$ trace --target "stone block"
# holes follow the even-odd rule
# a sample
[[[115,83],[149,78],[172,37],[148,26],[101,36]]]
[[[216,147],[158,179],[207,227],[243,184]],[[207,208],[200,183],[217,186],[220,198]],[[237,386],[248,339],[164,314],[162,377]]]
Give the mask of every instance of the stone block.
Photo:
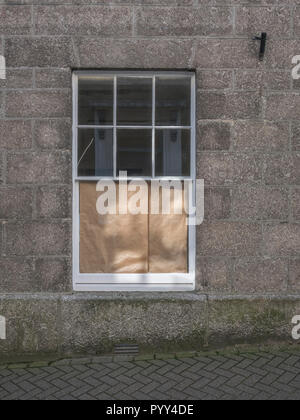
[[[58,352],[59,343],[58,312],[58,303],[57,298],[49,294],[48,296],[39,297],[38,295],[20,295],[0,296],[0,314],[6,318],[7,328],[7,340],[0,340],[0,356],[13,358],[18,355],[23,356],[27,355],[46,354],[53,354]]]
[[[292,59],[294,56],[299,54],[299,41],[292,39],[284,39],[280,40],[270,40],[268,43],[268,48],[266,49],[265,60],[264,59],[266,69],[272,70],[273,69],[279,70],[280,69],[285,69],[291,71],[292,65]]]
[[[219,258],[208,258],[199,256],[197,259],[197,263],[196,290],[205,291],[216,293],[225,293],[231,291],[231,266],[232,264],[231,259]]]
[[[58,221],[46,222],[37,222],[33,221],[29,222],[7,223],[6,228],[7,239],[6,242],[6,252],[8,256],[26,256],[33,255],[38,256],[43,255],[52,256],[69,255],[71,248],[71,226],[70,222],[62,222]]]
[[[227,89],[233,89],[233,74],[231,70],[201,70],[197,72],[197,88],[203,90],[201,89],[213,90],[218,89],[222,90]]]
[[[74,52],[71,41],[69,37],[22,37],[14,36],[16,37],[6,38],[5,51],[6,63],[8,67],[70,67],[75,66]]]
[[[257,33],[258,35],[263,27],[265,33],[267,31],[269,38],[281,38],[283,33],[287,38],[291,33],[291,9],[287,4],[286,6],[270,7],[250,7],[246,6],[242,7],[237,7],[236,12],[236,34],[250,37]]]
[[[258,187],[248,186],[243,186],[232,190],[232,217],[238,219],[261,220],[288,220],[289,214],[289,209],[288,200],[289,202],[288,190],[283,188]]]
[[[266,71],[264,74],[264,88],[268,90],[277,91],[286,91],[290,90],[291,82],[291,72],[288,70],[272,70],[270,71]]]
[[[6,71],[6,79],[0,79],[0,88],[16,89],[20,89],[24,88],[28,89],[33,88],[33,70],[31,69],[11,69],[7,68]]]
[[[224,93],[214,92],[203,92],[198,97],[198,119],[251,119],[255,119],[261,116],[261,96],[255,92]]]
[[[7,160],[7,182],[10,184],[40,184],[69,183],[71,179],[71,157],[69,152],[58,151],[54,152],[38,152],[16,153],[9,153]]]
[[[289,124],[286,122],[262,121],[236,121],[234,124],[234,134],[232,142],[234,150],[247,151],[280,151],[289,149]]]
[[[72,125],[70,119],[58,119],[50,120],[39,120],[35,121],[34,132],[34,136],[35,142],[38,147],[42,149],[64,149],[71,150],[72,144]]]
[[[265,113],[267,119],[272,120],[295,120],[299,119],[300,95],[300,93],[285,93],[283,94],[275,93],[273,94],[269,94],[266,99],[266,109]]]
[[[263,67],[262,64],[258,59],[258,46],[254,41],[243,39],[202,39],[196,42],[194,65],[197,69],[233,69],[237,68],[244,69],[259,69]]]
[[[65,88],[71,88],[72,75],[70,69],[36,69],[35,78],[36,88],[53,88],[55,89],[60,88],[64,89]]]
[[[294,221],[300,221],[300,189],[298,188],[296,188],[292,190],[291,195],[291,205],[292,217]]]
[[[64,296],[62,300],[63,338],[63,349],[65,353],[87,353],[96,352],[101,354],[111,352],[115,344],[126,343],[138,344],[141,352],[163,352],[189,349],[202,347],[205,341],[206,327],[206,300],[203,296],[186,294],[182,296],[169,294],[149,294],[140,296],[135,294],[120,296],[92,296],[79,294],[75,296]],[[130,322],[124,322],[124,319],[130,319]]]
[[[133,13],[132,8],[124,6],[120,7],[108,7],[101,5],[82,6],[66,5],[57,5],[54,7],[49,5],[36,8],[36,33],[40,35],[76,35],[108,37],[110,36],[117,37],[127,37],[132,35],[132,31]]]
[[[300,151],[300,122],[294,122],[292,125],[292,146],[293,150]]]
[[[25,6],[18,4],[20,5],[0,5],[0,35],[26,35],[31,33],[32,22],[31,11],[31,6]]]
[[[70,218],[72,214],[72,189],[68,186],[43,186],[38,188],[37,193],[37,204],[36,202],[37,210],[37,218]]]
[[[197,228],[197,246],[199,255],[215,257],[218,256],[228,256],[232,257],[245,256],[257,256],[261,254],[262,240],[262,230],[260,225],[255,223],[227,222],[216,221],[212,222],[206,222]]]
[[[21,150],[30,149],[32,146],[32,127],[30,121],[12,120],[0,120],[0,130],[1,134],[0,141],[0,149],[13,150]]]
[[[265,254],[272,256],[298,256],[300,253],[300,224],[285,224],[272,224],[264,226],[264,232]]]
[[[230,218],[231,214],[231,190],[228,188],[221,188],[214,187],[210,188],[205,188],[205,214],[204,216],[205,220],[222,220]]]
[[[264,86],[264,75],[263,71],[259,70],[236,70],[235,73],[235,88],[238,90],[252,91],[256,91],[260,89]]]
[[[292,259],[290,260],[289,271],[289,290],[294,293],[299,293],[300,289],[300,258],[295,258],[297,259]]]
[[[163,7],[156,8],[144,7],[138,9],[136,14],[137,30],[137,35],[144,36],[217,36],[231,35],[233,32],[233,26],[232,9],[228,7],[189,8],[179,8],[173,7],[161,8]]]
[[[266,258],[262,259],[237,259],[234,265],[233,278],[233,288],[235,292],[243,294],[268,293],[284,293],[287,291],[288,277],[288,260],[284,259],[271,259]]]
[[[62,258],[38,258],[35,263],[35,272],[34,277],[36,290],[46,293],[53,293],[72,292],[72,274],[71,263],[70,259]]]
[[[262,176],[262,157],[258,155],[254,154],[249,155],[240,153],[210,153],[206,152],[198,153],[197,158],[197,176],[202,179],[204,179],[207,186],[227,186],[247,184],[256,184],[261,182]]]
[[[4,187],[4,186],[0,188],[0,219],[10,220],[15,219],[30,219],[32,216],[32,212],[33,194],[31,188],[9,187]]]
[[[181,69],[192,68],[192,54],[193,46],[191,40],[181,39],[168,40],[164,39],[127,39],[123,40],[113,39],[89,38],[84,37],[76,40],[76,44],[78,48],[81,66],[89,68],[108,68],[151,69],[155,68],[168,69]]]
[[[223,345],[265,343],[263,344],[271,343],[275,341],[291,341],[291,320],[295,314],[297,314],[300,308],[299,300],[287,299],[277,299],[273,297],[265,298],[236,298],[232,297],[226,298],[211,297],[209,301],[209,332],[209,342],[211,347],[225,347]]]
[[[294,153],[293,155],[284,153],[286,154],[282,154],[271,156],[266,156],[264,166],[264,178],[267,185],[300,185],[300,153]]]
[[[10,118],[58,118],[71,117],[71,92],[69,91],[8,91],[6,95],[6,116]]]
[[[294,21],[294,31],[296,36],[299,37],[300,35],[300,22],[299,24],[300,18],[300,8],[298,5],[295,10],[293,18],[294,18],[293,23]],[[299,4],[298,2],[297,4]]]
[[[229,150],[231,145],[231,139],[232,123],[227,121],[199,121],[197,125],[197,150],[216,150],[220,151],[225,150]]]
[[[32,258],[8,258],[0,257],[0,287],[1,293],[26,293],[34,291],[38,291],[34,281],[34,264]]]

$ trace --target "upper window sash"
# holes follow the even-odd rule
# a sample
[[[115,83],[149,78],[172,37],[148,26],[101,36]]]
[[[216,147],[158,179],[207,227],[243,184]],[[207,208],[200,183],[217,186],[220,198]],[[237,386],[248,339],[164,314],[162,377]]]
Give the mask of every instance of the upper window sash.
[[[129,178],[140,178],[189,179],[193,178],[192,167],[192,138],[194,111],[192,104],[193,100],[193,73],[133,73],[81,73],[77,74],[77,94],[75,119],[76,161],[75,175],[76,179],[95,179],[99,177],[118,178],[119,171],[127,169]],[[134,163],[140,161],[140,166]],[[99,100],[100,95],[104,100]]]

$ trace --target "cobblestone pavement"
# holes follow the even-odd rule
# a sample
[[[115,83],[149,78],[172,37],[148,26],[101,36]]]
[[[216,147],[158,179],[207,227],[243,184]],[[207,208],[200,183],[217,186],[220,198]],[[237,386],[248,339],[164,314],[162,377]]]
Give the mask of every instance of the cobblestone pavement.
[[[71,400],[75,399],[90,400],[139,400],[160,399],[173,400],[205,400],[274,399],[272,400],[300,399],[300,353],[296,351],[274,353],[251,353],[240,355],[214,355],[170,358],[166,356],[154,359],[125,361],[124,357],[83,359],[68,361],[61,361],[50,364],[43,363],[30,365],[2,367],[0,371],[0,400]]]

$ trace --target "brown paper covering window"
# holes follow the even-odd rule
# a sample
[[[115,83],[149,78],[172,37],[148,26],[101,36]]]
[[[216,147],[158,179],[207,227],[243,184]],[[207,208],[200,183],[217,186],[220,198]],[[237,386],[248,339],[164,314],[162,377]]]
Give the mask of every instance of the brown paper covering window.
[[[187,250],[188,232],[185,212],[181,215],[172,214],[168,215],[134,215],[130,214],[122,215],[98,215],[96,208],[96,202],[101,193],[96,191],[96,182],[81,182],[80,187],[80,273],[186,273],[188,265],[188,254]],[[171,209],[174,204],[175,195],[171,193],[172,202]],[[128,199],[134,193],[128,192]],[[149,207],[151,202],[151,197],[149,192]]]

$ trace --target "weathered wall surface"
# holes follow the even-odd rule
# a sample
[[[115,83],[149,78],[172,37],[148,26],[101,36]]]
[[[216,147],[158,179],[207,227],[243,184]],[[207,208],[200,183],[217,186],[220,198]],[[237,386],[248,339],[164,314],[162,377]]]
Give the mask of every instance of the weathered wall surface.
[[[275,342],[292,343],[291,334],[291,321],[294,315],[300,311],[299,298],[290,296],[282,297],[271,296],[267,298],[244,296],[227,297],[207,296],[196,294],[166,294],[160,293],[141,294],[137,293],[132,295],[116,294],[112,295],[86,294],[65,295],[49,294],[17,294],[0,296],[0,311],[7,319],[7,340],[0,342],[0,362],[6,359],[13,359],[17,356],[36,357],[40,355],[58,355],[63,356],[77,354],[99,354],[112,353],[116,344],[138,344],[142,353],[167,352],[221,348],[225,346],[239,344],[271,344]]]
[[[291,77],[292,57],[300,54],[300,0],[89,0],[5,1],[0,2],[0,51],[7,59],[7,80],[0,80],[0,294],[0,315],[6,315],[13,331],[19,334],[5,344],[0,343],[0,351],[28,352],[66,350],[108,350],[105,341],[134,340],[144,345],[178,341],[178,336],[197,338],[199,345],[207,339],[209,327],[220,345],[225,337],[249,340],[263,326],[262,319],[271,327],[269,333],[257,335],[264,339],[274,331],[284,330],[287,337],[300,288],[300,83]],[[120,304],[111,297],[72,296],[71,255],[72,180],[71,175],[72,120],[71,73],[73,69],[189,69],[197,71],[197,172],[206,182],[206,222],[197,229],[197,290],[194,295],[168,298],[144,297],[146,307],[139,303],[144,299],[122,296]],[[258,61],[259,43],[250,39],[265,30],[269,37],[265,60]],[[158,309],[164,328],[157,329],[141,321],[144,329],[136,328],[138,320],[145,320]],[[100,324],[95,333],[86,334],[88,322]],[[261,304],[249,297],[273,295]],[[116,333],[124,323],[129,322],[124,334]],[[259,320],[254,314],[259,307],[263,312],[268,307]],[[219,335],[218,316],[222,319],[223,333]],[[177,334],[172,326],[176,320]],[[180,312],[185,321],[180,322]]]

